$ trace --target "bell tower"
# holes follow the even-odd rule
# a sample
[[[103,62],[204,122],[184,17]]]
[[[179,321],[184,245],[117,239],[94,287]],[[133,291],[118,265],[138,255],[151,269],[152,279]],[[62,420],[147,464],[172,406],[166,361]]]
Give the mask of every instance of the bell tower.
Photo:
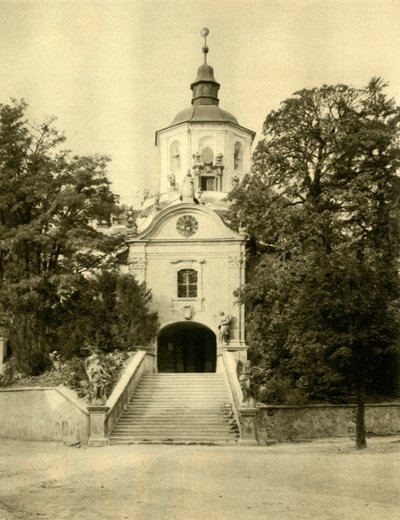
[[[200,34],[204,39],[203,52],[203,62],[198,69],[196,78],[190,85],[192,92],[191,107],[183,110],[177,114],[170,125],[156,132],[156,145],[159,150],[159,193],[175,192],[179,193],[188,170],[193,178],[193,185],[196,198],[209,204],[218,203],[246,173],[250,172],[251,158],[251,146],[255,136],[254,132],[240,125],[235,116],[219,107],[220,84],[216,81],[213,68],[207,61],[209,50],[207,39],[210,31],[204,27]]]

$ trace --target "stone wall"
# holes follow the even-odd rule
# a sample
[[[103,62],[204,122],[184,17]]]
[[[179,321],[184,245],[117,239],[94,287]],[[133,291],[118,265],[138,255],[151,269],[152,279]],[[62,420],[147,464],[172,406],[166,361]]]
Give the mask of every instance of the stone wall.
[[[304,440],[308,439],[330,437],[347,437],[355,435],[355,413],[356,409],[354,405],[321,405],[299,406],[272,406],[261,407],[257,417],[258,437],[259,443],[263,444],[269,440],[276,441]],[[368,435],[400,435],[400,403],[398,404],[375,404],[366,406],[366,429]]]
[[[89,435],[89,416],[85,405],[79,401],[74,392],[64,387],[48,388],[16,388],[0,389],[0,437],[38,441],[58,441],[87,443]]]

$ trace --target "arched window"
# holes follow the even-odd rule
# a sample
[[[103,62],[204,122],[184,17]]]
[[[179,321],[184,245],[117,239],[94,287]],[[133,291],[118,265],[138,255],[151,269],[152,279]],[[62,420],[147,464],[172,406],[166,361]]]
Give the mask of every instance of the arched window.
[[[207,147],[204,147],[201,154],[202,158],[202,159],[206,164],[210,164],[213,162],[214,158],[214,153],[212,149],[210,147],[206,146]]]
[[[239,171],[243,171],[243,155],[242,146],[240,142],[236,142],[234,146],[234,170]]]
[[[181,165],[180,148],[180,143],[177,141],[173,141],[170,147],[170,172],[174,171],[179,170]]]
[[[183,269],[178,271],[177,276],[177,288],[178,298],[196,298],[197,294],[198,274],[196,270],[192,269]]]

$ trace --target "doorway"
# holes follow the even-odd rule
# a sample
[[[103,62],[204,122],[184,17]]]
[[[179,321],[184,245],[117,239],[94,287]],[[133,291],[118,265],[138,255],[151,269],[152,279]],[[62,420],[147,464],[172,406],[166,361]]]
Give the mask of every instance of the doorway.
[[[157,362],[158,372],[170,372],[174,373],[191,372],[215,372],[216,366],[216,337],[212,330],[205,326],[199,323],[187,322],[178,322],[165,327],[158,333],[158,345]]]

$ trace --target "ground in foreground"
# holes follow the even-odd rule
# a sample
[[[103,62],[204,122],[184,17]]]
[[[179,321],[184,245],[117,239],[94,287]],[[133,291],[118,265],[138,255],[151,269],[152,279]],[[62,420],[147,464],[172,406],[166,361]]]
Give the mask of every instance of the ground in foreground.
[[[392,520],[400,517],[398,486],[400,479],[400,438],[371,438],[368,450],[356,451],[353,447],[354,441],[340,439],[293,444],[279,444],[267,447],[134,445],[99,448],[76,448],[53,443],[37,443],[7,440],[0,441],[0,519],[21,520],[40,518],[47,520],[77,519],[93,520],[118,519],[165,520],[224,520],[314,520],[355,520],[369,518]]]

